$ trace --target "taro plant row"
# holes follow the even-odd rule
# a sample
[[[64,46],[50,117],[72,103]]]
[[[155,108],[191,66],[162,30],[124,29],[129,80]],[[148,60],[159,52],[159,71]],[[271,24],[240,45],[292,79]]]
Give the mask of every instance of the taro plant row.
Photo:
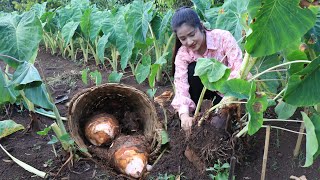
[[[87,0],[78,1],[72,0],[68,5],[60,8],[47,10],[46,3],[36,4],[31,8],[37,15],[41,21],[43,30],[43,41],[46,49],[51,51],[52,54],[60,54],[64,57],[68,57],[72,60],[76,60],[80,59],[86,64],[93,59],[97,65],[110,66],[112,70],[108,78],[108,82],[119,82],[129,66],[138,83],[141,83],[149,77],[149,84],[154,93],[155,89],[155,81],[161,81],[163,68],[167,63],[167,59],[172,43],[173,35],[170,30],[170,22],[173,11],[169,9],[166,13],[162,13],[156,9],[156,5],[153,1],[145,2],[138,0],[126,5],[120,5],[116,6],[111,9],[99,10],[96,5]]]

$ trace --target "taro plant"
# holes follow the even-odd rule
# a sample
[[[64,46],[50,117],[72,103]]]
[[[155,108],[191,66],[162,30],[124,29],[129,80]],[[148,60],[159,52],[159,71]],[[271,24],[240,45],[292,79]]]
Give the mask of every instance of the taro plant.
[[[109,62],[112,68],[112,72],[109,76],[109,81],[112,80],[117,81],[115,80],[120,80],[123,74],[118,72],[118,64],[120,64],[121,69],[124,71],[128,64],[128,62],[132,54],[132,50],[134,47],[134,42],[132,37],[127,30],[125,19],[125,15],[129,8],[129,6],[122,6],[118,9],[114,9],[106,13],[105,21],[102,22],[102,30],[104,34],[99,40],[97,49],[98,57],[103,64],[105,64],[105,59]],[[105,57],[105,49],[108,48],[111,52],[111,57]]]
[[[8,14],[0,19],[0,43],[2,44],[0,48],[0,58],[6,65],[6,69],[4,73],[1,69],[0,83],[0,91],[5,95],[0,98],[1,104],[19,102],[19,100],[23,101],[30,112],[31,120],[35,121],[34,115],[35,111],[35,106],[39,106],[54,111],[57,121],[57,131],[58,139],[67,134],[67,133],[57,108],[54,103],[50,95],[47,91],[45,84],[42,81],[38,71],[37,70],[34,65],[38,50],[39,43],[42,37],[42,29],[40,21],[32,10],[19,15],[13,14]],[[62,141],[61,142],[64,149],[70,151],[70,146]],[[13,75],[9,72],[10,67],[13,71]]]
[[[316,37],[319,37],[319,7],[300,8],[298,0],[290,1],[279,1],[269,0],[264,3],[257,1],[241,1],[227,0],[222,7],[212,9],[205,9],[204,14],[204,18],[210,15],[214,17],[215,21],[211,22],[215,27],[229,30],[228,27],[237,27],[238,30],[233,32],[235,37],[239,37],[241,46],[241,39],[244,38],[244,46],[245,54],[239,76],[241,78],[228,80],[230,72],[229,68],[215,59],[209,59],[205,58],[199,59],[195,71],[195,75],[199,76],[204,86],[203,95],[206,89],[219,91],[225,95],[221,102],[210,109],[200,119],[199,124],[216,108],[233,103],[246,103],[246,115],[240,119],[245,126],[237,136],[239,137],[245,133],[252,135],[256,133],[261,127],[266,127],[266,123],[270,121],[291,122],[299,122],[305,124],[306,133],[293,131],[282,127],[271,126],[271,128],[280,129],[295,133],[306,135],[306,157],[304,167],[312,165],[314,159],[318,157],[320,137],[318,132],[320,117],[317,107],[320,102],[317,90],[317,80],[320,74],[319,63],[320,63],[319,50],[315,44],[317,44]],[[264,118],[264,112],[270,105],[276,105],[275,110],[279,119],[270,119]],[[303,121],[299,120],[287,120],[291,117],[298,107],[307,109],[301,113]],[[220,19],[225,19],[225,22],[231,23],[220,24]],[[299,45],[303,43],[304,49],[299,49]],[[198,106],[195,115],[197,117]],[[201,105],[201,98],[198,104]],[[252,75],[248,75],[251,70]]]
[[[162,77],[162,70],[167,61],[166,59],[168,54],[169,49],[171,46],[174,35],[170,32],[169,27],[171,17],[173,13],[170,9],[164,14],[160,14],[154,6],[153,2],[145,2],[137,0],[132,2],[129,10],[126,15],[126,19],[128,31],[133,37],[136,43],[135,48],[133,62],[130,62],[130,66],[139,83],[143,82],[148,76],[149,80],[149,86],[151,87],[150,94],[155,94],[155,81],[161,81]],[[147,57],[151,57],[151,61],[152,65],[150,67],[150,61],[145,61]],[[136,57],[138,60],[136,68],[134,68],[134,64]]]

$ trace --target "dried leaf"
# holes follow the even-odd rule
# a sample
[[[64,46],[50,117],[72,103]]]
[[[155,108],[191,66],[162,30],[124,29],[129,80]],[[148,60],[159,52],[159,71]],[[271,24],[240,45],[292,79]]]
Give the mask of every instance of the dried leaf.
[[[173,92],[168,90],[168,91],[163,92],[161,95],[154,98],[154,101],[160,105],[160,106],[164,106],[164,103],[170,101],[171,97],[173,96]]]

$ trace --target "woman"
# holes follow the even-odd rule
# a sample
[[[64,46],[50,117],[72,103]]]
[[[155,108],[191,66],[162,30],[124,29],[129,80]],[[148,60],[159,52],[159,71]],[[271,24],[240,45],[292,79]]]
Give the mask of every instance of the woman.
[[[196,12],[190,8],[184,7],[178,9],[173,16],[171,24],[173,30],[176,35],[176,42],[173,54],[173,68],[175,89],[176,91],[175,96],[171,104],[177,112],[178,111],[182,129],[186,131],[190,131],[192,126],[193,118],[190,114],[190,112],[194,111],[202,90],[203,86],[199,77],[193,76],[196,63],[198,58],[215,58],[230,68],[231,72],[229,79],[239,77],[239,72],[242,60],[242,52],[233,36],[227,31],[218,29],[208,30],[202,25]],[[215,98],[214,104],[218,104],[221,99],[217,92],[207,91],[204,98],[209,99]]]

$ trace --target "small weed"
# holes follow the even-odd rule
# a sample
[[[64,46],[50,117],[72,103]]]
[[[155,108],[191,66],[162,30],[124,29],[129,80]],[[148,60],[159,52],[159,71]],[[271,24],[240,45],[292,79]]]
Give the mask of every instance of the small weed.
[[[277,162],[275,161],[274,160],[271,166],[271,169],[274,170],[280,169],[279,168],[279,166]]]
[[[215,180],[226,180],[228,179],[230,166],[229,163],[226,163],[222,164],[222,161],[221,163],[219,159],[217,164],[214,164],[214,167],[210,167],[206,169],[206,171],[210,171],[214,173],[213,174],[209,174],[210,179]],[[235,179],[235,177],[232,178]]]
[[[100,174],[96,174],[94,178],[94,179],[101,180],[108,180],[109,178],[110,177],[106,174],[102,174],[104,173]]]
[[[34,144],[32,148],[33,151],[37,151],[41,149],[41,145],[35,144]]]
[[[170,174],[164,173],[166,174],[160,174],[156,177],[151,177],[150,180],[171,180],[180,179],[181,177],[185,177],[181,175],[184,173],[182,173],[178,175]]]
[[[48,159],[43,165],[45,167],[51,167],[53,163],[53,160],[52,159]]]

